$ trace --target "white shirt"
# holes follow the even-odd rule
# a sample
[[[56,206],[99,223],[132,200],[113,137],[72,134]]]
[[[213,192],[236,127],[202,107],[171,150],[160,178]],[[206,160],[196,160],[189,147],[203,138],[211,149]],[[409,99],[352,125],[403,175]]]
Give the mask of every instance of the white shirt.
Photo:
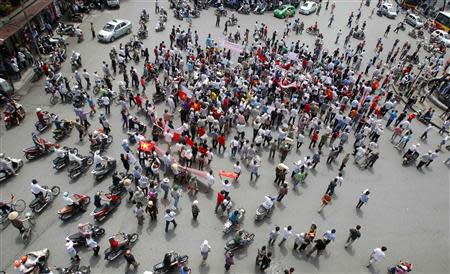
[[[292,234],[292,231],[290,231],[286,228],[288,227],[285,227],[282,232],[282,236],[284,239],[288,239]]]
[[[40,185],[36,183],[36,184],[31,183],[31,192],[34,194],[38,194],[42,192],[45,192],[46,190],[40,186]]]
[[[236,165],[235,163],[234,168],[234,172],[238,174],[242,173],[241,172],[241,168],[240,165]]]
[[[92,238],[86,238],[86,245],[90,248],[94,248],[98,246],[97,242],[91,237]]]
[[[72,206],[74,203],[74,201],[69,197],[63,197],[64,201],[64,204],[68,206]]]
[[[164,221],[169,221],[169,222],[174,220],[176,215],[176,213],[172,211],[169,213],[165,214],[164,219],[166,220]]]
[[[271,198],[267,196],[265,196],[266,201],[262,204],[264,208],[269,209],[271,209],[274,203],[273,202]]]
[[[207,182],[209,186],[212,186],[214,184],[215,180],[214,176],[209,173],[207,173]]]
[[[226,184],[225,182],[222,182],[223,186],[223,189],[225,192],[229,192],[231,188],[231,183]]]
[[[383,258],[385,257],[385,253],[379,248],[375,248],[372,253],[371,258],[372,258],[376,261],[378,261]]]

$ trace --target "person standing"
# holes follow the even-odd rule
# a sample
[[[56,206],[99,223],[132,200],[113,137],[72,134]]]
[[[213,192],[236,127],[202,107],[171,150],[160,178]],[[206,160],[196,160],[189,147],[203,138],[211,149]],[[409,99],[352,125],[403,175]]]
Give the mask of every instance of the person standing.
[[[430,161],[430,157],[432,153],[431,149],[429,152],[422,155],[418,164],[416,168],[419,169],[423,168],[421,167],[423,166]]]
[[[322,198],[322,204],[318,211],[318,213],[321,213],[324,207],[328,205],[331,201],[332,197],[328,194],[326,192]]]
[[[361,233],[360,232],[361,227],[362,226],[358,225],[354,228],[349,229],[349,235],[347,239],[345,244],[345,248],[347,248],[356,240],[361,237]]]
[[[325,193],[329,194],[331,196],[334,194],[335,188],[337,185],[337,180],[336,178],[332,180],[329,184],[327,188]]]
[[[92,39],[95,39],[96,35],[94,27],[93,22],[90,22],[90,28],[92,35]]]
[[[200,210],[198,206],[198,201],[196,200],[194,200],[192,206],[191,205],[193,220],[197,220],[197,218],[199,214]]]
[[[134,256],[131,252],[131,250],[127,249],[124,255],[125,260],[127,261],[127,264],[126,271],[128,271],[131,264],[134,267],[132,268],[137,269],[140,263],[137,262]]]
[[[169,184],[170,181],[166,176],[162,181],[160,185],[161,189],[165,192],[164,193],[163,199],[166,200],[167,200],[170,189],[170,185]]]
[[[74,242],[67,238],[66,241],[66,250],[72,261],[80,261],[80,257],[78,255],[77,251],[74,247]]]
[[[202,261],[201,265],[205,265],[208,257],[209,252],[211,251],[211,247],[206,239],[200,246],[201,257],[202,255]]]
[[[369,195],[370,193],[369,189],[367,189],[363,191],[359,198],[359,200],[356,207],[358,209],[360,209],[362,205],[366,204],[367,203],[369,199]]]
[[[86,69],[83,69],[82,77],[85,79],[87,87],[85,88],[89,90],[91,85],[90,80],[90,75],[87,71]]]
[[[269,243],[268,241],[269,246],[273,246],[273,245],[276,241],[278,237],[280,234],[280,228],[279,226],[275,226],[274,230],[271,231],[269,235]]]
[[[342,35],[342,30],[340,29],[337,34],[335,42],[335,44],[338,44],[339,42],[339,40]]]
[[[134,214],[138,221],[138,225],[143,225],[144,219],[144,211],[143,206],[141,202],[138,202],[136,205],[136,206],[133,211]]]
[[[156,204],[151,200],[149,201],[148,202],[145,211],[146,213],[150,215],[150,219],[153,221],[157,220],[157,216],[158,210]]]
[[[281,233],[282,234],[282,238],[278,245],[278,246],[282,247],[281,246],[292,234],[292,226],[290,225],[286,227],[285,226]]]
[[[385,257],[385,251],[388,249],[384,246],[380,247],[382,248],[375,248],[372,252],[369,257],[369,261],[366,267],[368,267],[368,268],[372,266],[372,264],[380,260]]]
[[[175,220],[176,213],[173,211],[169,209],[166,209],[166,213],[164,217],[166,223],[165,230],[166,234],[168,231],[168,230],[170,223],[173,223],[173,228],[174,230],[177,226],[177,224]]]
[[[225,254],[225,266],[224,266],[227,272],[230,269],[231,265],[235,264],[234,263],[234,254],[230,251],[226,251]]]
[[[263,255],[261,260],[260,263],[260,269],[261,271],[265,271],[265,269],[266,269],[270,266],[271,260],[272,252],[268,251],[270,252],[267,252],[267,254]]]
[[[288,192],[288,186],[285,182],[280,188],[278,192],[277,202],[281,202],[284,197]]]
[[[217,213],[217,211],[220,205],[221,205],[225,198],[225,193],[223,190],[217,193],[216,206],[214,212]]]
[[[92,234],[86,234],[86,246],[94,251],[94,256],[98,256],[99,250],[100,250],[100,246],[98,244],[93,238],[91,235]]]

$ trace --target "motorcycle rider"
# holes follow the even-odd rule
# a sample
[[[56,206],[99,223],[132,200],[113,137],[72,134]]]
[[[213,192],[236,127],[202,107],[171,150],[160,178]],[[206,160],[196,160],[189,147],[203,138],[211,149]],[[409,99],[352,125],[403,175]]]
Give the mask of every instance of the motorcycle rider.
[[[105,166],[104,165],[103,163],[105,159],[100,155],[100,151],[98,149],[94,154],[94,166],[96,169],[100,169]]]
[[[33,179],[31,185],[31,191],[33,195],[34,195],[36,199],[39,199],[44,197],[44,194],[47,190],[43,188],[43,187],[39,185],[38,181],[35,179]]]
[[[37,108],[36,111],[36,115],[40,124],[42,125],[42,127],[46,126],[45,115],[45,113],[40,109],[42,108]]]
[[[17,259],[14,263],[15,269],[17,269],[19,274],[32,273],[35,267],[36,264],[34,263],[27,263],[28,259],[28,255],[27,257],[26,255],[21,257],[20,261],[18,260]]]
[[[44,139],[40,137],[39,137],[37,132],[33,132],[32,134],[32,138],[34,145],[35,143],[36,148],[43,152],[45,151],[45,143],[46,143]]]
[[[274,204],[275,197],[273,196],[267,196],[269,195],[265,196],[265,200],[266,199],[262,204],[262,205],[266,210],[270,211],[272,208]]]
[[[145,7],[141,12],[141,14],[140,19],[144,21],[147,21],[149,16],[149,15],[146,10]]]
[[[94,207],[95,205],[96,209],[100,209],[105,206],[107,209],[109,206],[110,199],[109,199],[101,192],[99,191],[98,190],[94,196]],[[100,202],[103,201],[101,200],[108,201],[108,203],[104,205]]]
[[[232,223],[233,227],[234,225],[238,225],[239,219],[239,212],[238,210],[234,210],[231,214],[230,212],[229,219],[228,217],[229,221]]]
[[[9,112],[11,116],[12,119],[16,121],[16,124],[19,125],[21,120],[23,119],[23,115],[20,114],[18,109],[17,105],[14,100],[11,99],[6,105],[5,110],[5,112]]]
[[[108,137],[107,135],[101,132],[99,132],[96,130],[90,135],[90,139],[91,145],[95,146],[95,145],[99,144],[102,146],[104,146]]]
[[[15,171],[14,170],[11,165],[11,162],[6,158],[5,157],[4,153],[0,153],[0,172],[4,172],[7,174],[12,175],[16,175]]]
[[[86,210],[78,203],[80,202],[76,202],[70,197],[68,192],[64,192],[63,195],[64,202],[66,206],[72,207],[72,209],[74,209],[76,208],[83,212]]]
[[[78,168],[84,164],[85,159],[84,159],[80,157],[78,157],[78,155],[74,153],[73,154],[70,150],[68,151],[69,161],[71,163],[76,163]]]
[[[114,235],[109,238],[110,247],[112,251],[119,249],[123,246],[127,245],[127,239],[124,238],[122,234],[119,233],[119,234]],[[118,236],[123,239],[120,241],[117,239],[115,239],[119,237]]]

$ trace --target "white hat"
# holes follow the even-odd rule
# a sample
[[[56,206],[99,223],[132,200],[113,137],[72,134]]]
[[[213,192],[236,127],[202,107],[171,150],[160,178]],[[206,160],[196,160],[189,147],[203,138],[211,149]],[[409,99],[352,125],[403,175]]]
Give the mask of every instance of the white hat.
[[[199,204],[198,203],[198,200],[194,200],[193,203],[195,205]]]

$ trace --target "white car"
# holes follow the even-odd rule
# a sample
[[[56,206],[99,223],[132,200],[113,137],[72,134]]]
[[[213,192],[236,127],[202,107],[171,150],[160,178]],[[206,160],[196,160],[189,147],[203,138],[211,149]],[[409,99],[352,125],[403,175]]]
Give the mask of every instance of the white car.
[[[415,28],[419,29],[423,27],[424,24],[418,15],[414,14],[410,13],[412,14],[407,15],[405,19],[406,23],[407,23]]]
[[[431,32],[430,39],[432,41],[436,41],[444,43],[446,47],[450,47],[450,35],[446,32],[442,30],[435,30],[432,34]]]
[[[106,3],[109,8],[120,8],[120,0],[107,0]]]
[[[393,4],[387,3],[386,3],[382,5],[381,10],[383,14],[384,15],[389,18],[391,19],[395,19],[397,15],[397,14],[392,5]]]
[[[123,35],[131,33],[132,29],[132,25],[130,21],[129,20],[115,19],[106,24],[103,28],[104,29],[100,30],[97,36],[98,40],[102,42],[112,42],[116,39]]]
[[[302,6],[301,4],[299,11],[300,13],[305,15],[309,15],[313,13],[317,10],[318,6],[319,5],[315,2],[311,1],[306,1]]]

